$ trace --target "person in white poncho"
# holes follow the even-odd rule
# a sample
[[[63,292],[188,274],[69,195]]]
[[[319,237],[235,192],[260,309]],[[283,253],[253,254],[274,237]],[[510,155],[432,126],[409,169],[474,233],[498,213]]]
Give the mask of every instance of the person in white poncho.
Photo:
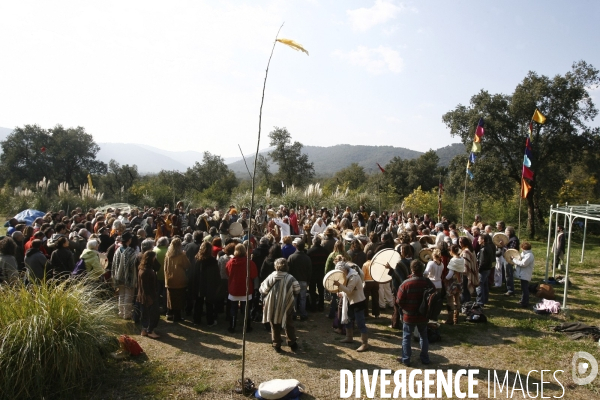
[[[515,275],[516,278],[520,279],[522,296],[519,303],[521,307],[525,308],[529,306],[529,282],[531,281],[534,264],[534,256],[531,250],[531,244],[528,242],[522,242],[521,247],[522,251],[520,260],[513,258],[511,259],[512,263],[516,266]]]
[[[277,352],[281,352],[281,346],[282,342],[281,333],[282,328],[284,329],[287,337],[287,343],[294,352],[298,348],[292,316],[294,309],[295,298],[300,292],[300,286],[298,282],[292,275],[288,273],[288,264],[286,258],[279,258],[274,262],[275,271],[270,274],[261,284],[259,290],[264,297],[263,302],[263,323],[270,323],[271,329],[273,347]]]

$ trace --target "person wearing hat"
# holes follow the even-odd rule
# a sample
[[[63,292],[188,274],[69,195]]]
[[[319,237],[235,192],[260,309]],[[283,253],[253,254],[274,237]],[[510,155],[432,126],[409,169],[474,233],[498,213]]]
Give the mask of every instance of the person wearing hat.
[[[448,264],[448,273],[444,279],[444,283],[446,291],[448,314],[445,324],[453,325],[457,324],[461,305],[460,300],[462,292],[463,275],[466,271],[465,260],[460,256],[461,252],[459,245],[453,244],[450,248],[450,253],[452,256]]]

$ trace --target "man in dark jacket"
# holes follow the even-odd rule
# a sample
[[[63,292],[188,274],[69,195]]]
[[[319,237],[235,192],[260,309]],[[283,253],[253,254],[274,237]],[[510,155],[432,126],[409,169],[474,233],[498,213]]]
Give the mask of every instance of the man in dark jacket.
[[[489,298],[489,282],[488,278],[494,262],[495,260],[495,247],[492,242],[490,236],[486,234],[481,234],[478,238],[478,242],[480,246],[479,254],[477,252],[478,265],[479,269],[480,285],[476,288],[477,298],[477,303],[481,305],[485,305]]]
[[[195,231],[192,236],[192,241],[185,246],[185,252],[191,266],[186,272],[189,284],[187,288],[186,307],[186,315],[192,316],[195,303],[199,289],[197,285],[199,272],[195,267],[195,258],[201,246],[203,238],[203,233],[200,231]]]
[[[40,281],[45,278],[45,268],[47,260],[46,256],[42,253],[40,249],[42,244],[42,241],[38,239],[32,241],[31,247],[27,252],[24,259],[25,268],[29,273],[29,281],[31,282],[35,280]]]
[[[404,281],[398,290],[397,302],[403,311],[403,328],[402,351],[402,356],[396,360],[407,366],[410,366],[412,335],[415,327],[418,329],[421,349],[420,357],[422,364],[430,364],[428,352],[427,317],[420,314],[419,309],[422,302],[425,290],[435,287],[429,279],[423,277],[424,265],[418,260],[413,260],[410,265],[412,274],[408,279]]]
[[[310,307],[311,311],[324,311],[324,290],[323,283],[325,264],[330,253],[321,245],[321,237],[315,237],[313,246],[308,250],[307,254],[311,260],[312,266],[312,271],[309,285]],[[317,298],[316,290],[318,290],[318,301]]]
[[[310,257],[306,254],[304,241],[295,241],[294,245],[298,251],[289,256],[288,260],[289,272],[300,284],[300,293],[297,299],[298,307],[298,311],[301,321],[305,321],[307,318],[306,305],[306,298],[308,283],[311,279],[312,269],[312,263]]]
[[[259,270],[259,272],[266,257],[268,256],[270,247],[269,244],[269,238],[265,236],[260,239],[259,244],[252,252],[252,260],[256,265]],[[255,285],[255,289],[253,297],[252,302],[251,318],[256,322],[260,322],[259,317],[262,318],[262,313],[261,296],[259,290],[260,284],[263,282],[259,275],[259,281],[258,285]]]

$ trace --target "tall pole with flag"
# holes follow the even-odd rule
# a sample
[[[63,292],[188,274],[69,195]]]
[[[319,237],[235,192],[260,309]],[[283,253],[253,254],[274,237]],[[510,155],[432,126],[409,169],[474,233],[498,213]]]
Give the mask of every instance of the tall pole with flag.
[[[532,157],[532,147],[534,126],[533,123],[534,121],[540,124],[544,124],[547,118],[536,108],[531,120],[528,125],[528,136],[526,140],[525,151],[522,168],[521,185],[519,204],[519,222],[518,235],[520,238],[521,218],[521,209],[522,199],[527,198],[532,188],[532,186],[529,181],[533,182],[534,178],[534,173],[531,169],[532,165],[531,161]]]
[[[465,182],[465,186],[463,195],[462,218],[461,224],[464,226],[464,215],[466,198],[467,180],[469,177],[473,181],[474,176],[471,170],[471,165],[475,164],[476,157],[476,153],[481,152],[481,142],[485,132],[484,125],[484,121],[482,117],[480,117],[476,130],[474,139],[470,155],[468,161],[466,169]]]
[[[379,207],[379,211],[378,215],[381,215],[381,187],[380,189],[381,183],[381,176],[378,181],[378,193]],[[386,172],[384,168],[378,163],[376,163],[378,167],[382,173],[382,176]]]

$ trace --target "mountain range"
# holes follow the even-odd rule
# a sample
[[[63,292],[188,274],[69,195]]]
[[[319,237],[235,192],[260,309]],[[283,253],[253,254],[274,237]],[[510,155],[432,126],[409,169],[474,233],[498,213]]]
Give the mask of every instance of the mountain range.
[[[384,167],[392,158],[412,159],[417,158],[424,153],[404,148],[389,146],[373,146],[340,144],[333,146],[324,147],[314,146],[304,146],[302,150],[303,154],[307,154],[310,161],[314,163],[315,171],[318,176],[326,176],[331,175],[355,162],[364,168],[367,173],[375,172],[378,168],[377,163]],[[122,164],[136,164],[139,172],[143,174],[160,172],[162,170],[173,170],[184,171],[189,167],[193,166],[196,161],[202,162],[203,153],[195,151],[169,151],[142,144],[106,143],[98,143],[100,150],[97,155],[98,159],[106,163],[113,159]],[[440,159],[440,165],[447,166],[452,158],[459,154],[465,154],[466,148],[461,142],[435,150]],[[239,157],[233,157],[223,159],[238,177],[247,177],[247,171],[243,160]],[[4,140],[13,130],[0,127],[0,141]],[[246,161],[251,169],[254,161],[254,155],[246,156]],[[270,149],[265,149],[260,152],[266,156]],[[271,169],[276,170],[275,164],[271,164]]]

